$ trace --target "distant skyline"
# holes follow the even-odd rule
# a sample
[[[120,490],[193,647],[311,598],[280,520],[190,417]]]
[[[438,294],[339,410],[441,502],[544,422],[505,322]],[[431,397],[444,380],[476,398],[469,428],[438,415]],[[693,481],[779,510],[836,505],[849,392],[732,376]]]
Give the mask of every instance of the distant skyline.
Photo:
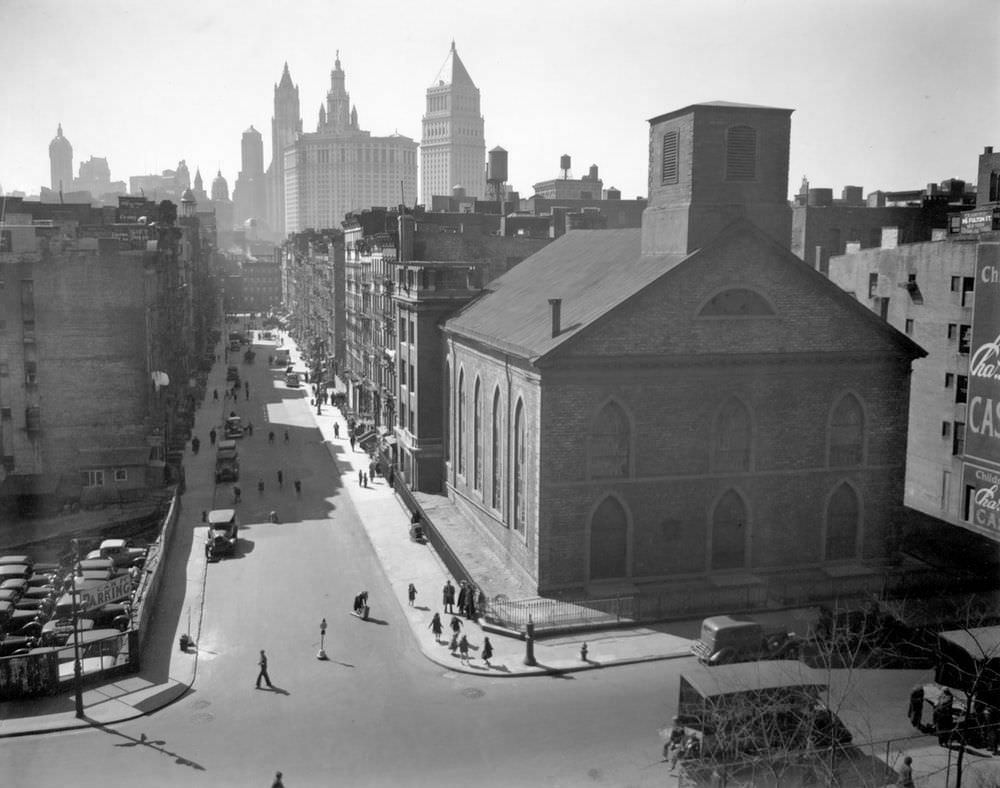
[[[430,15],[393,0],[377,6],[352,0],[301,0],[283,7],[257,0],[179,0],[166,7],[113,0],[2,0],[0,14],[7,49],[0,131],[0,187],[34,194],[49,183],[48,145],[60,123],[74,150],[74,175],[89,156],[107,157],[113,181],[172,169],[184,158],[193,176],[199,167],[207,186],[220,168],[232,189],[240,169],[240,134],[252,125],[262,132],[268,165],[274,89],[286,60],[301,98],[304,131],[314,131],[338,48],[360,127],[377,136],[398,132],[419,142],[426,95],[453,42],[481,94],[487,150],[499,145],[509,152],[510,185],[528,197],[533,183],[559,176],[559,155],[571,154],[574,178],[598,164],[605,187],[617,187],[625,198],[645,197],[649,118],[695,103],[718,100],[792,108],[789,195],[796,193],[803,175],[815,186],[894,190],[916,188],[951,177],[975,181],[978,156],[986,145],[1000,146],[1000,103],[995,99],[1000,68],[1000,4],[994,0],[848,0],[832,5],[785,0],[568,2],[477,4],[442,1]]]

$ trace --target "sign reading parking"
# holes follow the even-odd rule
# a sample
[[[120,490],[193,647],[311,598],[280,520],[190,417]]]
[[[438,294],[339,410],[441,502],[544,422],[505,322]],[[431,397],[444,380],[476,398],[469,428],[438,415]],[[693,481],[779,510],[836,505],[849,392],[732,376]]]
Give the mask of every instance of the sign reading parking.
[[[131,579],[127,573],[114,578],[100,586],[80,590],[80,605],[83,612],[95,609],[109,603],[127,599],[131,593]]]

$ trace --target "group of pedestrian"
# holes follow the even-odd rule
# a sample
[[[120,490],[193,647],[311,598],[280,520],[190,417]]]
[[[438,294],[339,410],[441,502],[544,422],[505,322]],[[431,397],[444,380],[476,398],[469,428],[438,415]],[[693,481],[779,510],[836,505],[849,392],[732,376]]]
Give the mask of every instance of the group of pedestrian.
[[[451,631],[451,640],[447,643],[453,656],[457,651],[463,664],[469,664],[471,645],[466,634],[463,633],[463,620],[455,614],[456,590],[449,578],[442,589],[442,600],[445,614],[452,614],[448,627]],[[461,580],[457,603],[460,609],[470,620],[475,618],[475,607],[477,595],[483,593],[470,584]],[[437,643],[442,643],[443,625],[440,613],[435,612],[429,625]],[[484,637],[480,656],[488,667],[493,656],[493,648],[489,637]],[[410,583],[411,605],[416,594],[415,587]]]
[[[365,488],[369,488],[369,478],[368,474],[363,471],[359,469],[358,474],[358,482],[361,487]]]
[[[459,612],[469,620],[475,620],[478,616],[478,611],[485,608],[486,598],[482,590],[467,582],[462,579],[457,596],[457,604]],[[442,589],[442,600],[445,613],[454,613],[456,602],[456,590],[449,578]]]

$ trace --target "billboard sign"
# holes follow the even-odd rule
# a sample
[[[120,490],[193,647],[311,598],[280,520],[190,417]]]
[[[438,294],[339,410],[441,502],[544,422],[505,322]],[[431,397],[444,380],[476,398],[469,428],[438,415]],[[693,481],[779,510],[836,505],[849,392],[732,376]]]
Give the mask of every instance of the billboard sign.
[[[974,294],[975,299],[969,356],[968,395],[964,457],[1000,467],[1000,253],[1000,244],[978,244]]]

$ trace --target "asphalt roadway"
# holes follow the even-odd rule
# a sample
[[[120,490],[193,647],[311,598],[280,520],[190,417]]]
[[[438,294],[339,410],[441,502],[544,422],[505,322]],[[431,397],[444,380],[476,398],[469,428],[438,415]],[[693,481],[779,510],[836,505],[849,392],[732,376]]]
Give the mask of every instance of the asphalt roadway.
[[[222,393],[225,361],[216,365],[196,426],[202,452],[187,458],[188,488],[160,615],[140,675],[86,692],[86,721],[74,720],[70,696],[36,704],[0,704],[0,735],[13,736],[0,744],[0,770],[14,785],[55,785],[89,772],[108,785],[267,785],[279,769],[288,785],[615,785],[671,785],[675,781],[661,761],[658,731],[674,712],[679,672],[691,664],[686,639],[696,633],[696,622],[539,641],[535,650],[539,667],[524,666],[524,643],[494,635],[495,656],[488,667],[478,654],[484,634],[474,622],[464,623],[474,654],[467,665],[434,638],[427,625],[438,604],[445,573],[431,548],[408,541],[406,514],[382,481],[364,489],[356,481],[368,459],[332,435],[339,414],[329,406],[317,417],[307,389],[287,389],[279,370],[267,368],[268,347],[262,346],[253,365],[238,364],[250,387],[250,398],[213,401],[212,388]],[[238,505],[242,526],[237,557],[206,565],[201,510],[232,505],[232,484],[213,485],[208,429],[232,409],[254,425],[254,434],[240,441],[242,502]],[[878,741],[911,734],[902,713],[909,685],[924,676],[907,671],[856,671],[835,680],[851,698],[842,714],[856,732]],[[929,761],[942,755],[928,736],[904,742],[907,753],[927,752],[921,785],[943,785],[943,771]],[[274,689],[254,689],[259,649],[267,649]],[[363,622],[349,614],[351,600],[360,590],[368,590],[372,619]],[[180,632],[190,632],[198,646],[185,655],[175,645]],[[323,644],[328,660],[318,659],[321,619],[329,624]],[[411,581],[419,588],[415,606],[409,607],[405,590]],[[580,660],[579,647],[588,641],[589,661]],[[890,763],[899,753],[890,744],[886,751]]]

